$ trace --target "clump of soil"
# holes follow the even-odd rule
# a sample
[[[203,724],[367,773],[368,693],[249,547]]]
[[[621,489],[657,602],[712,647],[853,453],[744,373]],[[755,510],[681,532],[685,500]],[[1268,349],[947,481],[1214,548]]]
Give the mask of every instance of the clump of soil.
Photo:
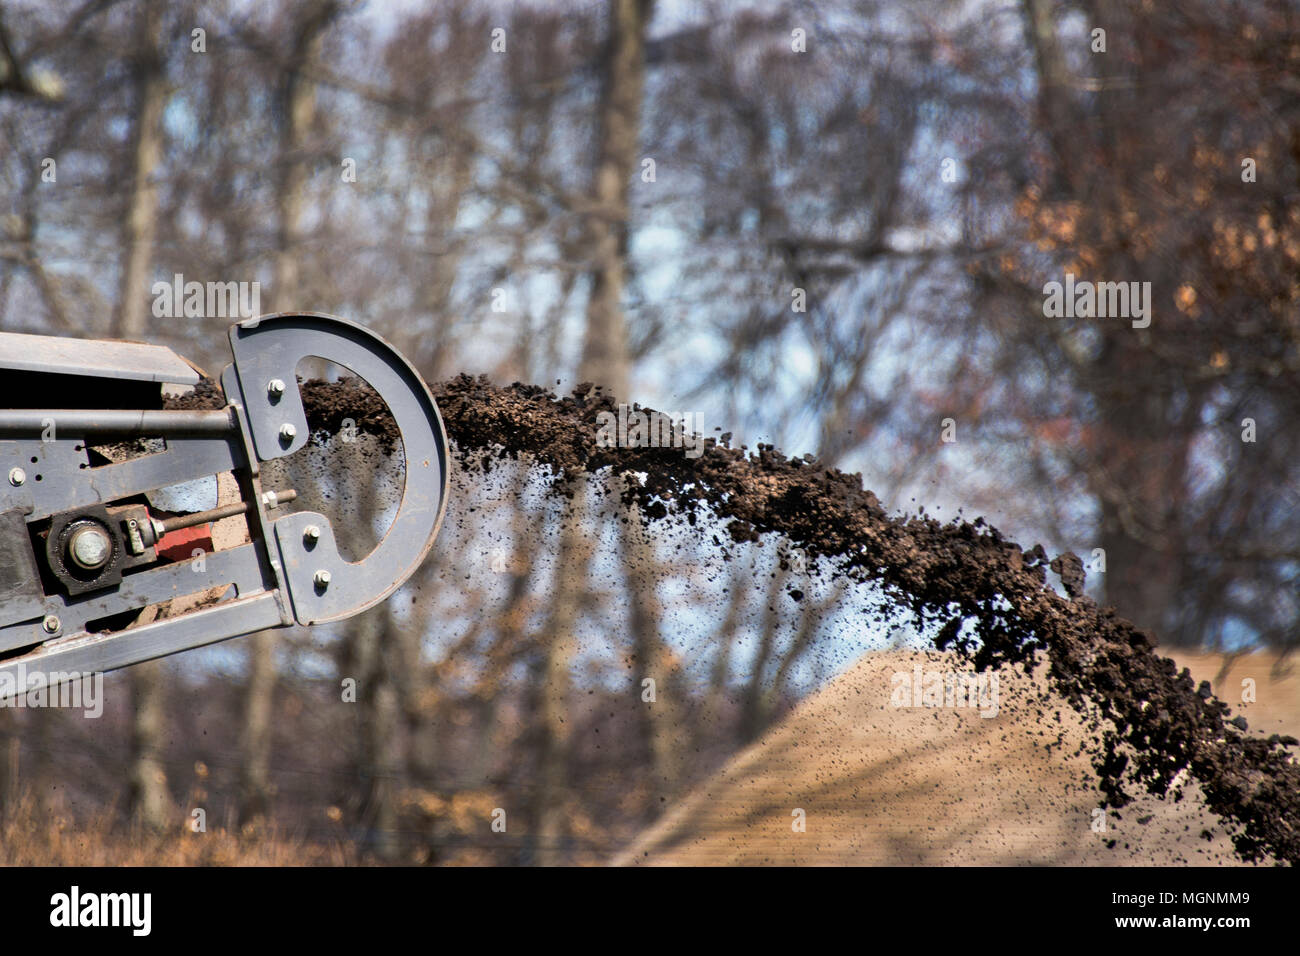
[[[317,379],[299,382],[300,391],[314,439],[336,434],[348,427],[377,438],[382,451],[391,451],[400,441],[400,433],[386,405],[377,392],[361,379],[351,377],[335,382],[328,382]]]
[[[943,622],[935,644],[967,655],[978,669],[1017,664],[1028,672],[1045,653],[1051,686],[1090,722],[1092,762],[1108,806],[1119,808],[1131,802],[1134,787],[1181,800],[1181,782],[1188,773],[1199,783],[1206,805],[1232,829],[1235,849],[1243,859],[1300,862],[1300,768],[1288,748],[1298,742],[1293,736],[1246,736],[1244,721],[1170,660],[1155,654],[1152,636],[1083,595],[1083,563],[1069,552],[1050,561],[1039,544],[1026,552],[981,519],[944,523],[924,514],[890,516],[857,475],[823,467],[811,455],[790,459],[766,444],[751,452],[708,437],[700,457],[687,458],[680,447],[636,448],[602,447],[601,412],[618,413],[613,398],[585,384],[561,398],[542,388],[517,383],[506,388],[464,375],[431,388],[463,466],[487,470],[499,458],[530,460],[551,468],[555,494],[570,494],[575,482],[599,475],[618,475],[624,498],[636,501],[645,522],[681,515],[694,526],[713,516],[724,521],[729,540],[712,538],[721,549],[774,532],[816,559],[833,575],[880,583],[894,602],[924,623]],[[303,394],[311,427],[330,431],[349,417],[361,428],[391,437],[391,421],[373,407],[378,398],[345,383],[305,383]],[[1049,568],[1058,574],[1069,596],[1063,598],[1047,582]]]

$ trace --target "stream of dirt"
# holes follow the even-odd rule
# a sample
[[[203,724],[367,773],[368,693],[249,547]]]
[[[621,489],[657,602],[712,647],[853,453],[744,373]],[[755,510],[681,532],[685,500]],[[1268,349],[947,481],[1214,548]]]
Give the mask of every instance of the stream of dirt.
[[[1083,563],[1070,552],[1050,559],[1039,544],[1026,551],[981,519],[941,522],[927,515],[889,515],[857,475],[823,467],[810,455],[790,459],[768,444],[753,450],[729,447],[729,435],[706,439],[699,457],[687,457],[681,447],[604,447],[601,413],[617,413],[617,403],[597,389],[581,385],[568,397],[519,383],[504,388],[465,375],[431,387],[463,468],[487,470],[501,457],[549,466],[554,494],[570,495],[575,482],[603,475],[643,476],[618,483],[623,495],[637,500],[642,521],[686,520],[723,550],[774,533],[816,560],[821,573],[880,584],[896,606],[939,628],[936,645],[966,654],[979,669],[1011,663],[1028,669],[1045,654],[1052,688],[1084,717],[1090,733],[1088,748],[1107,805],[1125,807],[1139,787],[1178,800],[1188,776],[1198,781],[1207,806],[1225,821],[1241,858],[1300,863],[1300,767],[1289,748],[1297,744],[1295,737],[1250,735],[1244,720],[1154,649],[1153,637],[1085,595]],[[382,401],[361,382],[303,383],[302,392],[312,428],[335,433],[347,419],[391,444],[396,437]],[[1049,583],[1048,570],[1059,577],[1065,597]]]

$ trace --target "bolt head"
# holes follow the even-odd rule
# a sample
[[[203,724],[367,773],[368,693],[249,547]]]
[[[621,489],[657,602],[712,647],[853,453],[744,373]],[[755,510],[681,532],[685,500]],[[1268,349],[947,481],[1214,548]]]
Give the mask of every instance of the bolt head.
[[[8,472],[8,479],[11,485],[17,487],[23,485],[26,480],[26,474],[22,468],[14,467]]]
[[[277,378],[269,381],[267,387],[268,396],[272,398],[276,398],[284,394],[286,387],[284,380]]]
[[[304,531],[303,535],[305,544],[314,544],[321,538],[321,532],[319,527],[315,525],[309,525]]]
[[[61,620],[55,615],[47,615],[44,619],[42,623],[43,630],[49,634],[56,634],[61,628]]]
[[[296,436],[296,429],[294,425],[290,423],[283,423],[279,431],[279,436],[282,441],[286,443],[292,442]]]
[[[317,587],[323,589],[327,588],[331,581],[331,573],[327,570],[321,569],[316,572],[314,576],[314,582]]]
[[[84,569],[91,570],[100,568],[108,562],[112,554],[112,540],[104,529],[96,525],[88,525],[74,532],[69,543],[69,554],[75,564]]]

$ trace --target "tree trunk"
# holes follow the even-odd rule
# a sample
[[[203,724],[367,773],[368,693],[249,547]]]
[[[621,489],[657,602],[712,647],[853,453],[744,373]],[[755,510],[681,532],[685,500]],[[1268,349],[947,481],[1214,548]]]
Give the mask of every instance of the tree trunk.
[[[7,713],[0,713],[0,819],[9,811],[16,808],[20,797],[21,785],[20,768],[21,742],[18,729],[11,714]]]
[[[367,785],[361,813],[361,822],[367,834],[366,843],[381,859],[392,860],[398,855],[396,801],[401,764],[398,733],[400,708],[397,690],[389,673],[387,648],[391,647],[391,623],[387,607],[380,606],[362,614],[354,621],[352,639],[357,644],[358,675],[358,702],[361,708],[362,738],[362,773]]]
[[[149,829],[162,830],[170,823],[173,808],[162,757],[162,743],[166,728],[164,665],[157,660],[131,667],[130,674],[133,703],[132,763],[129,774],[130,802],[135,820]]]
[[[1097,409],[1099,444],[1088,455],[1088,480],[1099,509],[1099,542],[1105,553],[1104,596],[1122,615],[1159,636],[1176,635],[1175,612],[1187,563],[1184,514],[1190,496],[1189,447],[1203,403],[1195,396],[1196,386],[1166,367],[1152,364],[1152,354],[1137,334],[1127,328],[1106,332],[1105,345],[1081,382]],[[1104,251],[1094,270],[1102,276],[1153,275],[1153,298],[1166,302],[1172,292],[1128,244],[1107,239],[1114,222],[1123,221],[1125,211],[1122,157],[1114,157],[1119,129],[1131,106],[1130,95],[1102,92],[1085,103],[1073,90],[1071,73],[1058,40],[1057,6],[1050,0],[1023,0],[1027,31],[1037,64],[1039,121],[1048,136],[1054,156],[1051,196],[1078,199],[1086,213],[1074,232],[1076,244]],[[1113,82],[1130,75],[1135,82],[1143,71],[1120,58],[1106,70]],[[1101,15],[1111,5],[1093,2],[1090,22],[1118,30],[1121,24],[1112,14]],[[1089,154],[1115,162],[1081,162]]]
[[[701,716],[696,723],[696,748],[702,750],[712,742],[722,739],[724,735],[725,710],[732,659],[740,622],[745,606],[747,594],[752,582],[753,561],[751,555],[747,569],[742,569],[739,558],[730,563],[728,572],[729,592],[725,617],[715,633],[714,643],[719,647],[710,670],[709,681]],[[731,735],[729,731],[726,735],[729,742]]]
[[[575,631],[585,588],[590,549],[582,524],[587,498],[585,484],[579,483],[573,490],[571,514],[564,516],[556,568],[556,579],[551,613],[543,639],[538,686],[539,744],[538,782],[534,812],[533,859],[537,865],[548,866],[563,863],[566,856],[564,846],[568,797],[566,781],[570,749],[569,715],[570,691],[570,667],[575,645]]]
[[[132,186],[121,238],[125,254],[114,321],[114,335],[127,339],[140,339],[145,332],[149,313],[148,300],[158,204],[153,178],[161,159],[162,141],[161,119],[165,98],[165,84],[157,44],[162,12],[156,0],[148,0],[140,8],[139,34],[141,46],[135,81],[137,103],[133,135]],[[161,758],[166,719],[164,708],[164,665],[156,661],[135,666],[130,673],[134,706],[131,741],[130,803],[133,816],[147,827],[159,829],[167,825],[171,803]]]
[[[596,210],[588,219],[593,260],[592,291],[587,310],[583,358],[578,377],[604,387],[621,400],[628,399],[630,359],[625,315],[621,305],[627,279],[628,201],[629,185],[638,167],[639,138],[645,71],[645,33],[652,5],[644,0],[611,0],[610,29],[601,102],[600,154],[593,185]],[[683,729],[681,708],[674,697],[677,667],[661,638],[657,585],[661,577],[656,555],[634,509],[623,529],[625,571],[633,594],[630,607],[634,654],[638,667],[633,676],[632,701],[643,710],[641,724],[659,797],[673,795],[682,776]],[[656,701],[642,701],[642,680],[648,677],[656,680]]]
[[[241,825],[254,824],[266,815],[270,810],[271,788],[269,779],[274,681],[274,656],[275,642],[273,632],[265,631],[247,638],[249,663],[240,742],[241,764],[239,818]]]
[[[645,67],[645,31],[652,5],[646,0],[610,0],[610,33],[605,60],[600,119],[600,156],[593,181],[596,209],[587,219],[593,256],[592,289],[587,309],[585,338],[579,378],[602,385],[620,398],[627,398],[628,341],[622,303],[626,277],[626,263],[629,184],[636,168]]]
[[[662,611],[657,592],[660,570],[652,542],[648,540],[637,509],[634,505],[623,528],[624,562],[632,595],[630,611],[636,666],[633,671],[632,699],[641,710],[641,730],[651,758],[652,789],[649,795],[651,811],[663,810],[677,793],[685,772],[684,757],[688,745],[686,716],[679,695],[683,690],[679,665],[660,635]],[[655,680],[655,700],[645,701],[642,681],[647,678]]]
[[[1104,352],[1098,376],[1106,387],[1096,389],[1096,399],[1105,421],[1111,424],[1103,447],[1105,469],[1093,469],[1091,485],[1100,503],[1101,542],[1107,566],[1103,577],[1106,601],[1139,626],[1153,630],[1158,637],[1172,633],[1171,624],[1181,587],[1180,570],[1186,566],[1185,522],[1180,512],[1187,504],[1190,423],[1181,419],[1170,399],[1175,383],[1164,386],[1139,377],[1136,370],[1142,354],[1122,347]],[[1126,364],[1135,369],[1135,380],[1144,382],[1141,390],[1106,380]],[[1199,401],[1189,401],[1182,419],[1202,406]]]
[[[778,569],[767,590],[767,600],[759,642],[749,680],[743,691],[741,707],[740,734],[742,742],[747,743],[757,738],[767,725],[771,696],[764,688],[763,679],[774,654],[777,631],[780,625],[779,601],[787,579],[787,572]]]
[[[592,185],[597,209],[587,218],[593,265],[579,380],[594,382],[620,397],[627,394],[629,356],[622,302],[626,274],[627,204],[628,184],[635,167],[644,73],[644,32],[651,5],[643,0],[612,0],[600,111],[600,154]],[[534,859],[540,865],[552,865],[563,860],[565,777],[569,752],[569,671],[590,550],[581,527],[587,499],[583,484],[573,488],[572,507],[561,534],[552,613],[543,642],[543,655],[539,675],[543,682],[540,705],[539,778],[535,810]]]
[[[161,160],[162,144],[161,122],[166,92],[157,42],[161,21],[160,7],[156,0],[147,0],[141,7],[139,29],[141,46],[135,79],[137,109],[133,138],[132,187],[122,237],[126,257],[121,274],[114,334],[124,339],[140,339],[145,332],[149,313],[147,306],[152,264],[152,253],[156,231],[158,200],[153,178]]]
[[[337,11],[334,3],[324,2],[311,7],[300,24],[297,44],[284,71],[284,86],[281,103],[284,117],[281,133],[277,198],[279,227],[272,294],[277,310],[288,311],[298,307],[299,265],[297,259],[303,209],[306,171],[301,154],[315,115],[315,90],[302,71],[318,56],[323,33]],[[240,820],[246,823],[254,822],[268,812],[270,803],[271,713],[276,679],[274,662],[276,641],[275,631],[266,631],[249,638],[249,671],[242,737]]]

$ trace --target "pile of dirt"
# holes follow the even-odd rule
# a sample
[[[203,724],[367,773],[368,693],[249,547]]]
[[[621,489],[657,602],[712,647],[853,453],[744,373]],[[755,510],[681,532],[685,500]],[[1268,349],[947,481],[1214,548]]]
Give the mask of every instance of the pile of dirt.
[[[1026,865],[1231,865],[1240,861],[1217,818],[1207,810],[1198,787],[1191,784],[1181,802],[1143,794],[1121,812],[1104,813],[1092,768],[1082,750],[1088,736],[1083,723],[1070,708],[1054,707],[1044,674],[1029,678],[1016,668],[1000,669],[995,708],[899,706],[898,688],[911,683],[915,672],[947,674],[963,667],[954,654],[875,651],[799,706],[789,716],[658,820],[613,861],[621,865]],[[1219,697],[1241,698],[1246,680],[1254,703],[1242,705],[1252,724],[1269,732],[1300,733],[1300,668],[1279,667],[1276,656],[1257,653],[1227,661],[1220,655],[1178,656],[1196,679],[1210,680]]]
[[[753,450],[729,447],[727,435],[705,439],[702,455],[687,457],[677,441],[660,442],[659,447],[617,447],[607,443],[609,415],[618,416],[614,399],[585,384],[565,398],[519,382],[506,388],[464,375],[432,388],[463,467],[488,470],[498,458],[520,458],[551,468],[555,494],[571,494],[574,482],[600,475],[624,475],[617,485],[648,523],[679,515],[693,525],[714,516],[724,522],[730,542],[750,541],[772,532],[818,561],[823,574],[877,583],[922,625],[940,625],[936,646],[965,656],[980,670],[1016,666],[1028,673],[1045,657],[1050,688],[1083,718],[1084,740],[1104,806],[1119,811],[1141,793],[1180,795],[1186,782],[1195,781],[1207,807],[1221,818],[1241,859],[1300,862],[1300,766],[1287,748],[1297,743],[1293,736],[1248,734],[1246,720],[1212,695],[1210,686],[1155,652],[1152,637],[1083,594],[1083,564],[1069,552],[1050,560],[1040,545],[1024,550],[981,519],[943,523],[925,514],[890,516],[857,476],[821,466],[812,455],[789,459],[767,444]],[[342,410],[361,427],[382,435],[385,425],[364,394],[351,385],[314,383],[303,392],[312,428],[336,429]],[[1048,582],[1049,569],[1058,576],[1069,597],[1062,597]],[[1060,749],[1069,746],[1064,729],[1054,731]],[[731,543],[714,535],[712,539],[725,553]]]

